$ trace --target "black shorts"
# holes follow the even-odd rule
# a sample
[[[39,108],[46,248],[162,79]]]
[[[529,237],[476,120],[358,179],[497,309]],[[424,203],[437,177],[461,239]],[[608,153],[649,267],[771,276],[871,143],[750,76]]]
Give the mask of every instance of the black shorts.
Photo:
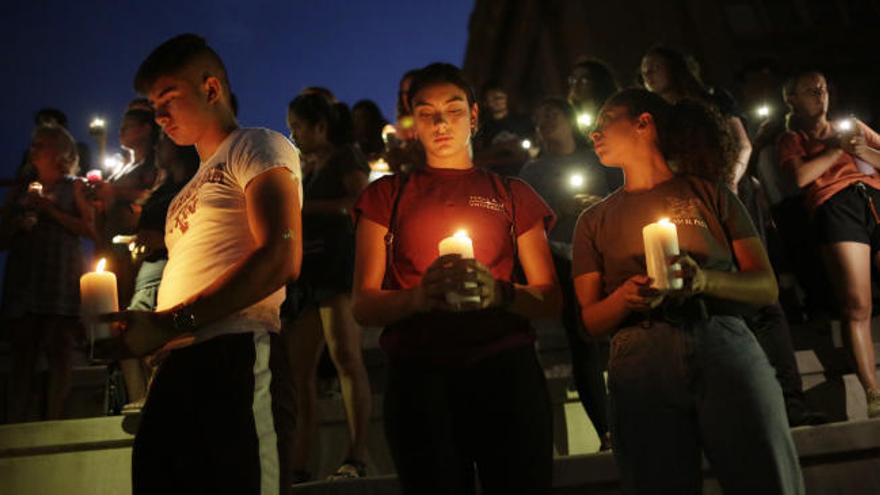
[[[875,206],[880,207],[880,191],[861,183],[856,183],[840,191],[825,202],[816,210],[814,219],[820,244],[830,244],[844,242],[855,242],[869,244],[873,253],[880,248],[880,230],[869,200],[872,200]]]

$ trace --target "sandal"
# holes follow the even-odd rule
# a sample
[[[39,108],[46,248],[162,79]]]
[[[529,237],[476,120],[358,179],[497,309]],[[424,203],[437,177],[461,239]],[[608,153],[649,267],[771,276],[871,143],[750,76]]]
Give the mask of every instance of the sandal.
[[[364,462],[351,458],[346,458],[336,471],[327,478],[329,480],[341,480],[362,478],[366,477],[366,465]]]

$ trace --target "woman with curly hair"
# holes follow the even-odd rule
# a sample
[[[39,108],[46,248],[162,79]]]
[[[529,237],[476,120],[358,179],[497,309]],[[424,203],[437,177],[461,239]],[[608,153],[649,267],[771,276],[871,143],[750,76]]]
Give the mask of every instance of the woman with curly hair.
[[[752,308],[772,304],[778,295],[776,281],[765,250],[742,204],[724,184],[673,170],[673,161],[691,168],[699,158],[688,155],[689,146],[672,146],[681,139],[672,121],[688,114],[686,128],[704,127],[708,132],[723,134],[724,126],[709,113],[672,105],[648,91],[633,89],[620,92],[605,103],[592,138],[601,163],[625,170],[625,186],[582,215],[575,230],[573,270],[574,283],[586,330],[593,336],[612,334],[608,373],[612,443],[621,474],[624,493],[701,493],[702,456],[705,452],[725,493],[804,493],[797,455],[787,423],[781,390],[767,358],[741,317]],[[665,216],[676,226],[679,245],[684,255],[667,259],[671,273],[682,280],[682,290],[660,290],[646,274],[642,228]],[[724,163],[725,148],[706,146],[704,159]]]

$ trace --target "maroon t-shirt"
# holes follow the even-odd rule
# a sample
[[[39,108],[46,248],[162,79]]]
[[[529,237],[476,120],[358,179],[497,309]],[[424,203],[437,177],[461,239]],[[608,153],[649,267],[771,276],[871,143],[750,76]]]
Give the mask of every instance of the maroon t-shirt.
[[[412,172],[402,191],[398,206],[390,274],[386,273],[386,289],[406,289],[418,286],[425,271],[438,256],[438,242],[460,230],[465,230],[472,240],[475,258],[489,268],[495,278],[511,282],[514,268],[512,226],[517,237],[540,222],[548,231],[556,221],[553,212],[531,187],[519,179],[509,178],[509,189],[501,177],[483,169],[452,170],[428,168]],[[417,314],[387,326],[379,343],[392,360],[416,360],[437,365],[467,365],[504,350],[534,343],[534,333],[527,319],[502,310],[492,309],[457,313],[437,312]],[[363,192],[353,210],[356,220],[363,217],[388,228],[394,199],[401,191],[402,176],[394,175],[382,178],[373,183]]]

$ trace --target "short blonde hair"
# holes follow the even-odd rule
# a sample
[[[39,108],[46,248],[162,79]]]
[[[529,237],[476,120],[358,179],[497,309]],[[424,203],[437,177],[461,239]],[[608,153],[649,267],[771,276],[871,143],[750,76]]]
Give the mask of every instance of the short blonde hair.
[[[62,168],[61,171],[65,174],[70,174],[79,167],[79,155],[76,143],[72,135],[64,127],[53,125],[43,125],[37,127],[32,134],[32,139],[39,135],[48,137],[52,139],[58,152]]]

